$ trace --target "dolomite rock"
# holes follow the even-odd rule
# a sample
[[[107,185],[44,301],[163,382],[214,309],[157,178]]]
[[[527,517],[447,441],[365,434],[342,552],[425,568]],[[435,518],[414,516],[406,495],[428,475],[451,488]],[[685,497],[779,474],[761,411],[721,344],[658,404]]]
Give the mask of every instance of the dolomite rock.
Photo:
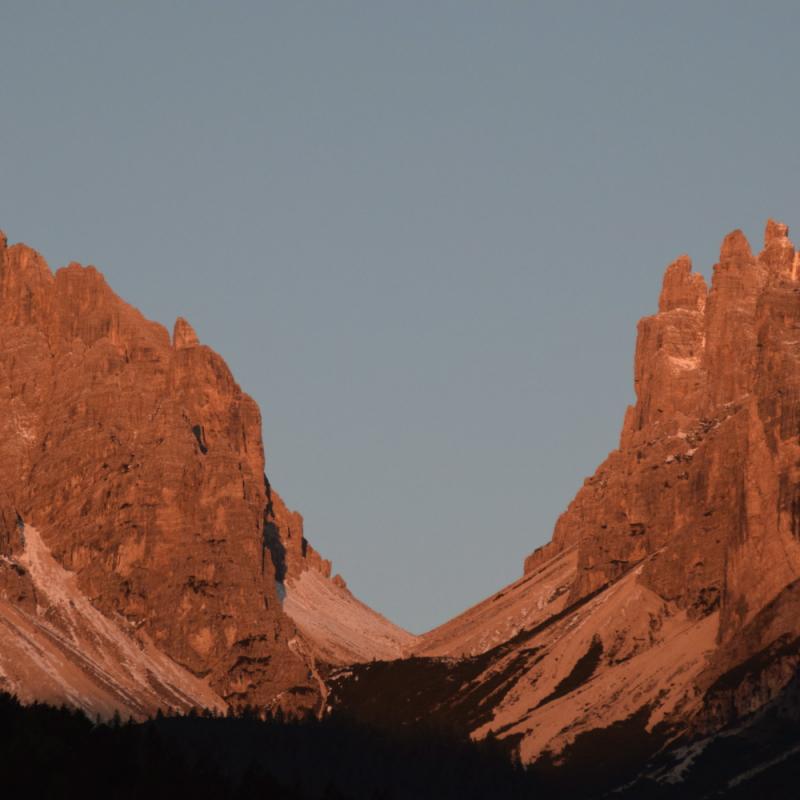
[[[279,706],[290,713],[320,712],[326,691],[317,671],[317,661],[342,663],[400,656],[416,639],[358,601],[304,537],[302,515],[287,508],[265,477],[260,412],[254,401],[239,388],[223,359],[201,342],[189,322],[178,316],[171,338],[162,326],[149,321],[113,293],[98,270],[73,263],[53,274],[37,252],[21,244],[10,247],[0,234],[0,419],[0,616],[7,629],[0,672],[20,697],[76,704],[93,713],[145,715],[160,706],[184,711],[193,705],[219,709]],[[25,568],[24,529],[35,530],[42,550],[69,589],[70,602],[85,611],[74,621]],[[149,656],[134,670],[126,649],[131,642]],[[33,663],[23,657],[29,637],[46,655]],[[98,625],[104,630],[110,655],[96,649]]]
[[[416,646],[417,638],[393,623],[354,597],[341,575],[331,576],[331,562],[321,557],[304,536],[302,514],[288,509],[278,494],[268,484],[267,493],[269,498],[265,525],[265,541],[275,566],[279,592],[283,598],[283,610],[297,626],[303,637],[303,651],[314,664],[318,661],[331,665],[339,665],[402,658]]]
[[[764,250],[756,258],[740,230],[726,236],[707,297],[702,277],[692,273],[688,257],[682,257],[667,269],[657,314],[640,321],[635,360],[636,406],[627,412],[620,445],[585,484],[556,526],[551,551],[578,546],[578,572],[570,594],[573,601],[612,581],[647,558],[641,581],[697,618],[721,609],[720,641],[726,641],[800,574],[800,549],[797,494],[800,375],[796,331],[800,318],[800,287],[794,274],[795,254],[785,225],[770,220],[766,226]]]
[[[265,550],[264,531],[267,504],[260,413],[254,401],[239,388],[221,357],[199,342],[191,326],[179,317],[171,340],[164,327],[149,321],[113,293],[97,269],[72,264],[52,274],[40,255],[24,245],[7,246],[5,236],[0,240],[0,473],[4,495],[1,546],[8,556],[19,555],[16,516],[39,531],[43,543],[59,565],[75,575],[78,589],[106,618],[123,620],[189,674],[205,681],[230,706],[279,704],[291,711],[317,707],[320,690],[305,658],[288,646],[297,629],[280,608],[272,562]],[[9,575],[3,580],[7,592],[20,592]]]
[[[200,344],[199,340],[192,326],[182,317],[178,317],[174,325],[172,343],[173,341],[173,347],[177,350],[195,346]]]
[[[206,682],[182,668],[154,645],[144,632],[119,617],[111,618],[101,613],[80,590],[75,576],[57,563],[34,527],[15,524],[18,543],[12,554],[3,556],[0,566],[0,688],[26,702],[45,702],[55,705],[69,704],[79,707],[93,717],[111,718],[117,712],[124,718],[141,719],[155,715],[159,709],[182,713],[194,708],[206,708],[222,714],[228,707]]]
[[[523,578],[417,640],[413,658],[382,669],[367,666],[333,676],[329,701],[369,717],[371,695],[384,692],[393,708],[468,727],[475,738],[491,734],[513,746],[525,761],[562,757],[580,736],[598,736],[613,723],[639,726],[646,737],[662,722],[674,733],[712,732],[778,696],[800,666],[800,379],[800,262],[783,224],[769,220],[762,252],[755,256],[741,230],[725,236],[710,288],[683,255],[666,269],[657,314],[640,320],[634,362],[635,404],[625,414],[619,445],[584,484],[556,524],[552,540],[526,558]],[[427,713],[413,692],[426,681]]]
[[[259,410],[185,320],[177,319],[172,337],[115,296],[97,271],[73,264],[52,274],[37,252],[0,240],[0,441],[0,673],[28,699],[61,699],[104,712],[118,707],[140,716],[156,707],[271,705],[320,713],[330,704],[373,722],[430,720],[507,742],[527,761],[563,755],[581,738],[636,719],[643,736],[659,728],[708,733],[777,697],[800,666],[800,262],[784,224],[768,221],[763,250],[755,256],[740,230],[725,237],[709,289],[684,255],[666,269],[657,313],[640,321],[633,369],[637,403],[625,413],[619,445],[582,487],[558,521],[551,541],[526,558],[523,578],[422,637],[412,637],[359,602],[304,537],[302,515],[289,510],[265,478]],[[29,640],[39,642],[40,658],[30,660]]]
[[[575,604],[605,586],[611,586],[638,565],[638,582],[693,621],[719,615],[715,646],[695,690],[701,694],[742,663],[800,636],[793,595],[800,571],[800,284],[796,267],[798,260],[785,225],[771,220],[766,224],[764,249],[755,257],[744,235],[737,230],[725,237],[708,294],[702,277],[693,273],[687,256],[667,268],[657,314],[639,322],[634,371],[637,404],[626,413],[619,449],[613,452],[584,485],[557,524],[552,542],[526,560],[526,572],[555,553],[577,548],[577,569],[568,599]],[[756,707],[777,694],[792,673],[777,660],[760,684],[757,674],[737,695],[735,708]],[[782,650],[781,658],[798,660],[795,654]]]

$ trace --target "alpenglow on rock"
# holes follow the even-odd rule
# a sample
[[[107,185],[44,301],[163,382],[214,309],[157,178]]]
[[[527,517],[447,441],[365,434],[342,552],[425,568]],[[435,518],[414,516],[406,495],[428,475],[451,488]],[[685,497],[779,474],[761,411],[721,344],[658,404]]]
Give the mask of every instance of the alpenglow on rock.
[[[626,411],[619,445],[584,484],[556,524],[552,541],[526,558],[523,578],[419,639],[413,659],[382,668],[361,667],[334,677],[329,701],[377,723],[369,698],[379,691],[401,719],[418,715],[467,728],[477,738],[491,734],[529,762],[542,758],[558,761],[606,747],[620,751],[617,736],[624,730],[643,747],[701,732],[712,733],[781,694],[800,665],[800,262],[784,224],[769,221],[763,251],[755,257],[740,230],[725,237],[709,289],[684,255],[666,269],[657,314],[640,320],[634,363],[635,405]],[[426,709],[417,690],[425,680]]]
[[[640,320],[634,362],[635,404],[625,412],[619,445],[586,481],[557,523],[551,541],[526,558],[522,578],[422,637],[411,636],[358,601],[305,538],[302,517],[287,507],[265,478],[259,409],[233,380],[225,364],[180,317],[171,336],[116,297],[96,270],[73,265],[52,274],[37,253],[21,245],[0,245],[0,629],[0,685],[27,700],[66,702],[106,716],[117,710],[142,718],[156,709],[271,707],[320,715],[337,708],[374,726],[441,725],[478,738],[490,736],[529,763],[582,765],[588,753],[602,752],[604,768],[615,758],[645,758],[669,743],[682,764],[663,773],[670,782],[727,725],[762,725],[754,711],[790,696],[800,659],[800,264],[785,225],[770,220],[758,256],[739,230],[725,236],[710,288],[683,255],[666,269],[657,313]]]
[[[52,273],[38,252],[20,244],[8,247],[4,234],[0,238],[0,598],[9,633],[0,656],[0,683],[25,698],[71,703],[101,714],[120,710],[140,717],[158,708],[277,706],[291,712],[320,711],[324,690],[315,667],[316,649],[282,608],[272,555],[281,550],[293,578],[312,568],[334,593],[342,589],[329,580],[330,564],[316,555],[302,536],[302,518],[289,512],[265,480],[260,409],[240,388],[222,358],[200,342],[190,323],[178,317],[172,335],[117,297],[96,269],[73,264]],[[22,660],[25,638],[48,640],[36,664]],[[97,627],[107,626],[108,652],[101,660],[86,643],[98,640]],[[134,669],[125,655],[127,639],[151,658]],[[54,565],[50,572],[30,569],[30,542],[36,535],[38,562]],[[45,574],[58,576],[61,594],[36,582]]]

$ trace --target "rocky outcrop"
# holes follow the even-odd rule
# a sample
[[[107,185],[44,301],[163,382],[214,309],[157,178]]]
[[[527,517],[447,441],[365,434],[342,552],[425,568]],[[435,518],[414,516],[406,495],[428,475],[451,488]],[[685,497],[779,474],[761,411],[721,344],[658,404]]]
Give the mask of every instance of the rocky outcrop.
[[[302,650],[313,663],[320,661],[330,665],[340,665],[387,659],[402,658],[416,644],[416,637],[391,622],[353,596],[343,578],[338,574],[331,577],[331,562],[321,557],[304,536],[302,514],[288,509],[277,493],[267,485],[268,503],[265,525],[265,541],[275,566],[278,594],[282,598],[284,611],[296,625],[303,637]]]
[[[766,226],[764,249],[756,258],[740,230],[726,236],[707,295],[702,277],[691,273],[689,259],[684,256],[667,269],[657,315],[640,321],[635,362],[636,406],[627,411],[620,446],[586,483],[557,524],[551,549],[578,546],[578,573],[570,595],[574,602],[648,558],[641,582],[697,618],[721,609],[720,641],[726,642],[800,573],[800,539],[796,503],[800,389],[798,329],[800,309],[795,253],[785,225],[771,221]]]
[[[0,562],[0,690],[13,694],[24,702],[47,702],[54,705],[68,704],[79,707],[92,717],[111,718],[116,713],[125,718],[141,719],[155,715],[158,710],[183,713],[200,708],[223,714],[228,706],[210,687],[207,682],[182,668],[157,647],[147,635],[128,620],[103,615],[80,590],[76,577],[57,563],[34,527],[18,525],[19,545],[12,554],[2,556]]]
[[[267,482],[266,486],[267,498],[267,505],[264,526],[264,541],[275,566],[277,580],[281,585],[291,578],[297,578],[307,570],[312,570],[327,579],[331,577],[332,566],[330,561],[323,558],[310,544],[304,536],[304,522],[301,514],[288,508],[280,497]]]
[[[716,730],[780,694],[800,663],[800,626],[796,615],[800,559],[800,262],[784,224],[768,221],[762,253],[755,256],[741,230],[725,236],[710,288],[684,255],[666,269],[657,313],[639,321],[634,367],[635,405],[626,411],[619,446],[586,481],[557,523],[552,541],[526,558],[523,578],[420,639],[413,658],[389,672],[368,668],[335,678],[331,701],[367,709],[370,690],[405,692],[423,673],[436,675],[429,702],[440,720],[468,726],[474,736],[494,735],[515,748],[525,760],[558,759],[602,730],[635,723],[643,734]]]
[[[316,668],[317,660],[349,661],[399,655],[413,638],[356,600],[304,537],[302,515],[287,508],[265,477],[259,408],[238,386],[222,358],[200,341],[191,324],[179,316],[171,335],[116,296],[96,268],[72,264],[53,273],[38,253],[22,244],[10,246],[0,237],[0,528],[0,596],[12,611],[33,615],[8,627],[24,638],[43,631],[40,618],[62,619],[22,565],[24,526],[35,529],[49,558],[74,580],[74,592],[126,636],[168,660],[187,681],[200,680],[206,691],[174,702],[121,673],[99,683],[127,687],[111,695],[78,666],[84,708],[120,711],[140,715],[159,704],[182,709],[192,704],[232,708],[280,706],[291,712],[319,711],[325,691]],[[63,638],[74,653],[84,640],[71,640],[76,626],[54,624],[47,636]],[[5,673],[20,695],[36,700],[37,690],[10,676],[25,673],[21,666]],[[48,688],[47,699],[74,701],[76,691],[55,695]],[[103,673],[95,658],[88,673]],[[64,652],[47,650],[58,662]]]
[[[755,256],[741,230],[725,236],[709,292],[684,256],[667,269],[657,315],[640,321],[635,360],[636,406],[627,412],[619,447],[585,484],[558,523],[550,549],[578,548],[578,570],[569,596],[574,603],[641,564],[640,583],[697,621],[719,611],[716,649],[702,680],[705,687],[777,641],[794,639],[800,627],[788,613],[778,631],[761,623],[765,614],[800,576],[800,351],[800,287],[797,256],[785,225],[769,220],[762,252]],[[762,702],[782,688],[772,675],[769,691],[753,686],[753,702]]]
[[[4,492],[4,513],[36,528],[57,563],[75,576],[79,592],[108,618],[124,622],[190,674],[205,681],[231,706],[279,704],[294,711],[317,706],[320,692],[305,660],[288,646],[296,628],[281,610],[272,561],[265,553],[264,530],[267,505],[260,414],[255,402],[238,387],[222,358],[200,342],[189,324],[178,318],[172,339],[163,327],[148,320],[116,296],[96,269],[73,264],[52,274],[39,254],[24,245],[7,246],[4,235],[0,241],[0,479]],[[10,554],[17,545],[6,521],[4,547]]]
[[[758,256],[739,230],[725,237],[709,289],[684,255],[666,270],[657,312],[639,322],[634,365],[635,403],[625,414],[619,445],[587,480],[556,524],[552,540],[527,558],[521,579],[422,637],[412,637],[359,602],[305,538],[301,514],[289,510],[265,478],[259,410],[185,320],[177,319],[172,337],[115,296],[95,269],[71,265],[52,274],[37,253],[23,246],[0,246],[0,468],[0,636],[7,657],[0,664],[5,683],[24,695],[26,674],[39,676],[30,697],[63,698],[90,696],[87,708],[144,714],[154,707],[273,705],[321,714],[336,706],[373,724],[431,722],[498,739],[526,760],[559,763],[624,730],[652,743],[693,735],[707,736],[782,695],[800,663],[800,262],[783,224],[770,221]]]
[[[0,238],[0,504],[0,591],[7,631],[5,652],[18,654],[0,665],[8,684],[22,697],[76,703],[93,712],[119,711],[140,717],[156,708],[279,706],[290,713],[320,712],[326,690],[317,670],[318,661],[342,663],[400,656],[414,638],[359,602],[304,537],[302,515],[288,508],[266,479],[259,408],[238,386],[222,358],[201,342],[191,324],[179,316],[171,335],[116,296],[96,268],[72,264],[53,273],[37,252],[21,244],[8,247],[4,234]],[[85,610],[79,624],[66,618],[24,566],[24,529],[33,530],[47,558],[69,578],[70,600]],[[107,646],[116,653],[129,640],[174,671],[182,691],[153,692],[151,684],[168,685],[162,669],[143,665],[135,675],[123,667],[131,658],[105,659],[86,643],[96,640],[97,613],[115,630]],[[48,654],[34,664],[23,659],[21,641],[46,636],[49,643],[35,645]],[[87,660],[73,658],[81,649],[95,654]]]

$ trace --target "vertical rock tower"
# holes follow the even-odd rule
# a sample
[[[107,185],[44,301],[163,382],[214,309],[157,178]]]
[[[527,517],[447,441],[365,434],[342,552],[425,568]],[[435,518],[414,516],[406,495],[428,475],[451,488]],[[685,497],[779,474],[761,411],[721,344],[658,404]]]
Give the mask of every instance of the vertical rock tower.
[[[280,705],[292,711],[316,706],[320,690],[305,658],[289,646],[297,631],[279,603],[272,560],[264,555],[268,502],[258,405],[236,384],[224,360],[200,341],[187,321],[178,318],[172,336],[114,295],[97,269],[71,264],[53,274],[38,253],[23,245],[7,246],[5,236],[0,237],[0,477],[3,493],[3,548],[7,556],[21,547],[17,521],[35,527],[59,564],[76,575],[80,591],[107,617],[122,623],[207,684],[231,705]]]
[[[685,255],[667,268],[657,314],[640,320],[635,360],[636,405],[627,410],[619,450],[613,452],[581,490],[559,520],[548,552],[577,544],[579,555],[578,573],[570,594],[575,600],[611,581],[645,557],[650,557],[642,581],[697,616],[721,609],[720,641],[728,641],[800,573],[800,286],[797,256],[784,224],[768,221],[763,251],[756,257],[739,229],[725,237],[709,291]],[[543,558],[544,551],[528,558],[528,570]]]

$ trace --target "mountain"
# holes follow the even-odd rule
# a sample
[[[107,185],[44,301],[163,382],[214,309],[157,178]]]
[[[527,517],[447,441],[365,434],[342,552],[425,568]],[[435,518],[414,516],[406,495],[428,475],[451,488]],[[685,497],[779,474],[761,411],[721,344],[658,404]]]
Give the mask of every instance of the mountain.
[[[443,729],[502,749],[530,767],[538,786],[574,796],[598,797],[613,789],[632,797],[712,796],[714,775],[742,793],[759,780],[777,781],[796,767],[800,649],[800,262],[783,224],[770,220],[758,256],[739,230],[725,237],[709,288],[684,255],[666,269],[656,314],[640,320],[634,363],[635,405],[626,410],[618,448],[589,476],[557,523],[551,541],[525,558],[523,577],[429,633],[413,637],[359,601],[305,538],[301,514],[288,509],[265,476],[260,413],[221,360],[180,317],[171,335],[114,295],[99,272],[73,264],[52,273],[36,251],[0,240],[0,664],[0,688],[28,702],[63,703],[106,718],[117,712],[140,720],[160,709],[277,710],[300,716],[339,719],[385,733]]]
[[[756,257],[738,229],[725,238],[709,289],[684,255],[666,269],[657,313],[639,321],[634,370],[636,405],[626,410],[619,445],[586,481],[558,521],[551,541],[525,559],[524,577],[444,625],[422,636],[408,660],[347,668],[332,675],[329,702],[377,725],[389,707],[394,725],[424,719],[467,729],[474,738],[495,737],[526,762],[543,765],[573,764],[593,748],[609,763],[633,755],[637,766],[668,744],[714,734],[781,696],[796,673],[800,656],[800,262],[783,224],[768,221],[763,249]]]
[[[171,334],[116,297],[99,271],[73,264],[52,273],[40,255],[23,244],[9,246],[0,233],[0,622],[0,686],[24,699],[73,704],[94,715],[109,716],[116,710],[140,719],[158,709],[278,707],[291,712],[320,711],[326,690],[315,665],[322,649],[352,661],[399,653],[410,636],[356,601],[303,537],[301,516],[289,511],[265,478],[260,412],[254,401],[238,387],[224,361],[198,339],[190,324],[179,317]],[[337,610],[335,625],[308,619],[307,600],[322,593]],[[302,630],[317,626],[325,631],[320,649]],[[375,648],[360,633],[365,622],[372,626]]]

